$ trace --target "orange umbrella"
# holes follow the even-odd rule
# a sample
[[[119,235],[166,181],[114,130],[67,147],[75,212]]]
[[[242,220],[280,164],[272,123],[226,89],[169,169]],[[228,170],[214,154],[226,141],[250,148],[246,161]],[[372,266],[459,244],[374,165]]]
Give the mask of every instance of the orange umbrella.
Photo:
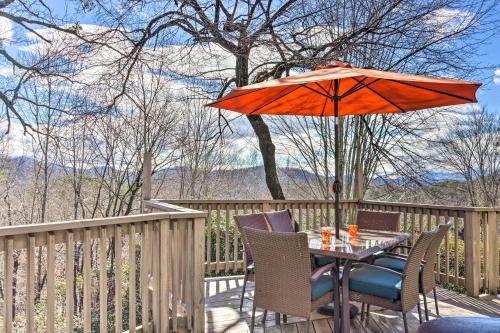
[[[346,63],[336,61],[326,66],[316,68],[316,70],[296,75],[237,88],[225,96],[207,105],[214,107],[230,110],[246,114],[321,116],[334,116],[337,120],[339,116],[354,115],[397,113],[436,107],[476,102],[475,93],[481,84],[451,79],[446,79],[358,68],[353,67]],[[335,203],[336,235],[339,235],[339,225],[340,217],[339,202],[340,182],[338,178],[339,169],[338,162],[338,120],[335,124]]]

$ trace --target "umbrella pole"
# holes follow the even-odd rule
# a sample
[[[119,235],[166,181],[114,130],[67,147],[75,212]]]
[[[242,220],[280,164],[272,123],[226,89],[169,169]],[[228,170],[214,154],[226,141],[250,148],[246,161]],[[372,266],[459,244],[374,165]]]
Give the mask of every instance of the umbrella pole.
[[[337,239],[341,238],[340,237],[340,225],[341,221],[340,206],[340,192],[342,188],[341,184],[341,180],[339,178],[340,169],[339,162],[339,144],[339,127],[338,104],[339,100],[338,91],[338,87],[339,83],[336,79],[334,89],[335,95],[333,96],[334,112],[334,147],[335,153],[335,178],[333,186],[335,201],[334,205],[335,225],[335,234]]]

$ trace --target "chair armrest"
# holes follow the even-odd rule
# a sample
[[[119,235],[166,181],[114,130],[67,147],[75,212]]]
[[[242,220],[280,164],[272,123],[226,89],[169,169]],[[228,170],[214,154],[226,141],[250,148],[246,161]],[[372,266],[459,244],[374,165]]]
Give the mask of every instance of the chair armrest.
[[[394,253],[388,252],[389,253],[384,253],[376,256],[375,259],[382,257],[386,257],[395,259],[403,261],[407,260],[408,256],[406,255]]]
[[[318,268],[313,271],[311,276],[311,280],[314,281],[321,277],[322,275],[335,269],[336,269],[336,267],[335,263],[331,263],[326,265],[325,265]]]
[[[364,267],[369,268],[376,269],[378,270],[387,272],[398,276],[404,278],[405,275],[403,273],[384,267],[366,263],[362,262],[352,263],[351,269],[352,268]]]
[[[401,245],[397,245],[391,248],[390,250],[392,251],[398,248],[411,249],[412,249],[412,246],[405,245],[399,244]]]

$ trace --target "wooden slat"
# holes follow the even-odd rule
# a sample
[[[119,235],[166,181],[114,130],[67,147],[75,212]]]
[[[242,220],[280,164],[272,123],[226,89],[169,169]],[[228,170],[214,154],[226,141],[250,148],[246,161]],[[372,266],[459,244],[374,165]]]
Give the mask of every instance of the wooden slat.
[[[47,241],[47,332],[50,333],[55,332],[55,296],[56,298],[55,289],[55,238],[53,234],[49,233],[47,236],[48,240]]]
[[[476,212],[466,212],[464,224],[464,233],[465,241],[464,246],[465,256],[465,278],[467,295],[475,297],[479,295],[480,275],[480,227],[479,214]]]
[[[202,333],[205,331],[204,318],[205,314],[204,309],[204,267],[202,259],[203,257],[202,252],[204,248],[203,239],[204,241],[204,236],[203,219],[196,219],[194,223],[194,234],[193,238],[194,254],[193,277],[193,313],[194,317],[193,328],[193,332],[198,332]]]
[[[209,266],[212,262],[211,250],[212,242],[212,209],[210,203],[208,206],[208,216],[206,222],[206,228],[207,232],[206,237],[206,261]]]
[[[129,227],[128,239],[129,243],[129,250],[128,259],[129,267],[128,284],[129,292],[128,290],[129,316],[129,333],[135,333],[137,324],[136,321],[136,252],[136,233],[134,224],[130,224]]]
[[[152,261],[153,281],[152,290],[152,300],[153,322],[153,332],[159,332],[161,323],[160,310],[160,278],[161,280],[160,271],[160,243],[159,236],[160,228],[159,221],[155,221],[152,226],[152,254],[153,252]]]
[[[4,332],[8,333],[12,332],[12,317],[13,315],[12,310],[13,288],[13,240],[10,238],[5,238],[4,241],[4,277],[5,281],[4,286],[4,325]]]
[[[445,235],[445,282],[448,283],[450,282],[449,279],[450,257],[449,259],[449,233],[448,231]],[[446,211],[444,213],[444,223],[447,223],[449,218],[449,213],[450,212]]]
[[[220,252],[220,227],[221,229],[220,221],[221,217],[220,212],[220,205],[217,205],[216,208],[216,261],[216,273],[219,273]]]
[[[193,294],[194,282],[193,276],[194,272],[193,266],[195,261],[194,258],[194,230],[193,221],[189,220],[190,221],[186,221],[186,250],[185,254],[186,260],[184,269],[186,270],[186,274],[184,283],[186,288],[185,301],[187,308],[187,329],[191,330],[193,324],[192,321],[193,309],[194,303],[192,298]]]
[[[91,333],[91,324],[92,320],[91,311],[91,237],[89,228],[84,230],[83,253],[83,292],[84,296],[83,305],[83,324],[85,333]]]
[[[225,262],[225,270],[226,274],[229,270],[230,254],[230,231],[229,233],[230,225],[230,207],[227,203],[225,206],[225,256],[224,254]]]
[[[100,332],[102,333],[107,332],[107,319],[108,315],[107,310],[108,290],[107,275],[107,234],[106,228],[100,228],[99,247],[99,295],[100,317]]]
[[[35,236],[28,236],[27,263],[27,286],[26,284],[27,291],[26,298],[27,296],[26,305],[26,316],[27,322],[26,326],[27,332],[35,332],[35,306],[34,302],[35,294]]]
[[[160,254],[159,252],[160,260],[161,277],[160,286],[160,297],[162,300],[169,300],[171,265],[171,259],[170,224],[169,220],[162,220],[160,223]],[[169,303],[168,301],[161,302],[160,316],[161,320],[160,327],[160,332],[168,332],[170,324]],[[203,219],[203,225],[205,222]]]
[[[74,288],[74,237],[73,232],[67,230],[66,235],[66,270],[65,274],[66,284],[66,306],[65,310],[66,322],[66,333],[72,333],[74,330],[74,318],[73,320],[74,304],[73,294]]]
[[[141,254],[141,294],[142,316],[142,331],[145,333],[149,333],[149,291],[148,286],[150,269],[149,264],[149,260],[152,254],[150,252],[150,238],[149,223],[144,223],[142,227]]]
[[[180,236],[179,225],[178,223],[173,223],[173,232],[172,255],[172,329],[175,333],[177,330],[177,300],[179,296],[179,280],[180,270],[178,257],[180,256],[179,249]]]
[[[486,243],[485,248],[487,248],[488,254],[487,262],[484,264],[487,269],[486,273],[488,284],[487,286],[489,294],[494,296],[497,295],[498,284],[499,270],[499,247],[498,228],[498,224],[497,219],[499,214],[493,211],[487,213],[487,223],[486,227],[488,236],[485,241]]]
[[[238,206],[237,203],[234,207],[234,213],[232,217],[231,218],[231,224],[233,228],[233,256],[234,264],[232,268],[234,273],[235,272],[237,271],[237,263],[239,255],[238,247],[239,241],[239,231],[236,224],[234,220],[234,215],[237,215],[238,210]]]
[[[116,225],[114,238],[115,242],[115,272],[114,270],[115,278],[115,297],[114,301],[115,305],[115,333],[123,333],[122,304],[122,230],[121,225]]]

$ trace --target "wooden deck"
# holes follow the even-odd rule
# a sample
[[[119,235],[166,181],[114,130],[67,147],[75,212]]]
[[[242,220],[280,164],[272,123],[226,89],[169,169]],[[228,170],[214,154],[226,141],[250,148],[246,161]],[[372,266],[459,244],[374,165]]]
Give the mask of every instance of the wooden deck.
[[[206,332],[249,332],[253,289],[253,283],[248,283],[243,312],[239,313],[239,304],[243,281],[241,276],[206,278],[205,285],[206,308],[205,321]],[[459,293],[439,288],[438,293],[440,316],[477,316],[500,317],[500,299],[472,298]],[[403,323],[399,313],[392,311],[373,307],[370,317],[361,322],[358,314],[351,322],[351,333],[368,333],[381,332],[385,333],[398,332],[403,332]],[[265,332],[296,333],[305,333],[305,324],[301,318],[289,318],[287,323],[280,326],[274,326],[274,313],[268,313]],[[331,332],[333,324],[329,318],[314,314],[310,332],[320,333]],[[418,315],[415,308],[409,317],[410,332],[416,332],[418,325]],[[262,320],[262,309],[257,309],[256,316],[256,332],[263,332]],[[428,297],[430,313],[430,319],[435,318],[435,307],[432,297]]]

